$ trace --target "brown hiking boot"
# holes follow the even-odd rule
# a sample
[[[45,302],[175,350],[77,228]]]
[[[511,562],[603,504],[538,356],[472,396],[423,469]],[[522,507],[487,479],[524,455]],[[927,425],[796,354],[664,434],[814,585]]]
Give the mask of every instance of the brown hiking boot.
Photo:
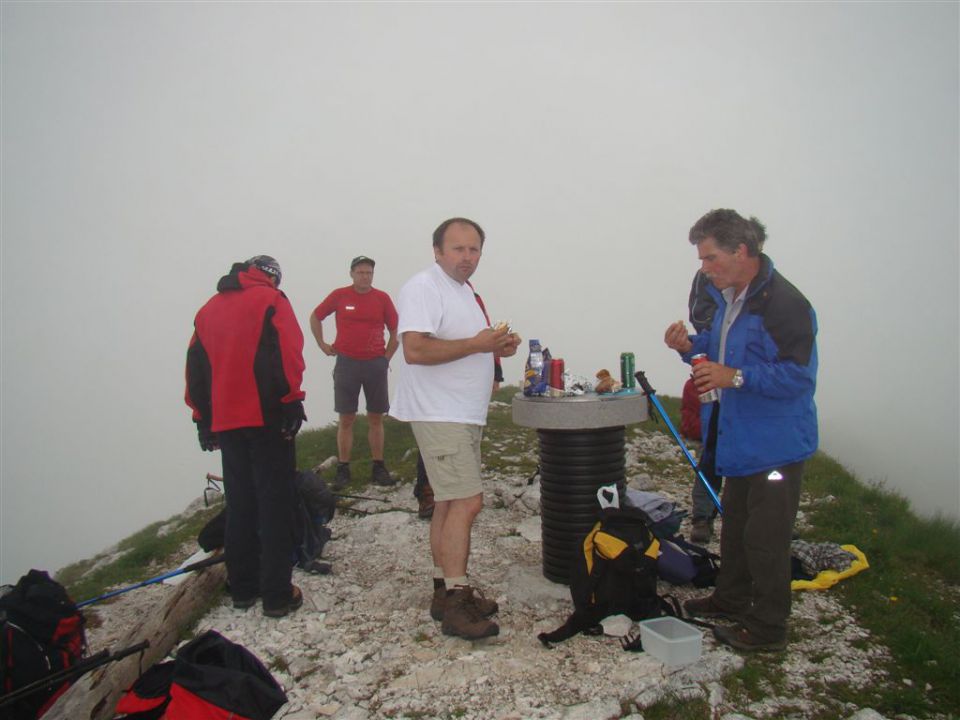
[[[713,596],[709,595],[701,598],[695,598],[687,600],[683,603],[683,610],[688,616],[710,618],[735,619],[736,613],[726,611],[720,608],[714,603]]]
[[[300,608],[303,604],[303,596],[299,586],[292,585],[291,599],[288,604],[275,608],[263,607],[263,615],[267,617],[276,618],[282,618]]]
[[[418,509],[418,517],[422,519],[427,519],[432,518],[435,504],[434,494],[431,486],[427,482],[420,491],[418,499],[419,506]]]
[[[713,533],[713,520],[706,518],[694,518],[690,538],[690,542],[703,545],[707,543],[711,540]]]
[[[457,636],[465,639],[472,640],[498,635],[499,629],[497,624],[482,617],[473,600],[473,589],[468,586],[458,586],[453,592],[447,595],[443,610],[442,633],[449,636]]]
[[[716,627],[713,632],[717,640],[738,650],[747,652],[762,651],[780,651],[785,649],[787,644],[786,639],[771,641],[761,639],[742,625],[737,625],[730,627]]]
[[[470,598],[482,618],[487,618],[497,613],[499,608],[496,601],[488,598],[477,588],[468,586],[464,589],[469,590]],[[447,600],[446,589],[442,586],[434,589],[433,595],[430,607],[430,614],[433,619],[441,622],[444,618],[444,611]]]

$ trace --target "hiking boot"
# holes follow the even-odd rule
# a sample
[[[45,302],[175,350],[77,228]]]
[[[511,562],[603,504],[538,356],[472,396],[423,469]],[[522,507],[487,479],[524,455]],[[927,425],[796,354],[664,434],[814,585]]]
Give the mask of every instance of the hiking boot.
[[[486,598],[484,594],[479,589],[472,587],[464,588],[469,591],[470,597],[475,607],[481,618],[487,618],[497,613],[499,608],[497,602],[491,599]],[[444,612],[447,600],[446,590],[444,586],[435,587],[430,607],[430,614],[433,619],[441,622],[444,618]]]
[[[274,618],[281,618],[296,611],[303,605],[303,596],[299,586],[292,585],[291,599],[288,604],[272,609],[265,607],[263,609],[264,616]]]
[[[439,587],[435,587],[433,593],[429,610],[431,618],[436,621],[442,621],[444,616],[444,610],[446,603],[446,590],[442,583]]]
[[[346,487],[351,481],[351,470],[348,462],[339,462],[337,466],[335,477],[332,484],[334,490],[340,490]]]
[[[382,461],[373,461],[371,472],[371,479],[374,484],[381,486],[391,486],[396,484],[397,480],[392,477]]]
[[[499,628],[497,624],[482,617],[473,600],[472,588],[468,586],[459,586],[447,595],[443,610],[443,617],[441,629],[444,635],[455,636],[470,640],[474,640],[497,635],[499,634]]]
[[[697,617],[712,618],[733,619],[736,613],[726,611],[720,608],[714,603],[713,596],[709,595],[701,598],[695,598],[687,600],[683,603],[683,609],[687,616]]]
[[[418,517],[422,519],[431,519],[433,514],[435,505],[434,495],[432,488],[428,483],[421,488],[418,500]]]
[[[713,520],[706,518],[694,518],[690,535],[690,542],[703,545],[707,543],[711,540],[713,533]]]
[[[760,638],[740,624],[729,627],[716,627],[713,632],[716,639],[722,643],[744,652],[780,651],[786,648],[787,642],[785,638],[777,641],[768,641]]]

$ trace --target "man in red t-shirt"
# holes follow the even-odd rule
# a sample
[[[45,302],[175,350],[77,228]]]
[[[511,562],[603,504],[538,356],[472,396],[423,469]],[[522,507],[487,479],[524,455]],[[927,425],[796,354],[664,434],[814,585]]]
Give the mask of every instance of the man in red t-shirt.
[[[390,485],[395,483],[384,464],[384,441],[383,416],[389,409],[387,374],[389,361],[398,347],[397,330],[398,315],[389,295],[372,287],[375,261],[365,256],[358,256],[350,262],[352,285],[334,290],[311,314],[310,325],[319,347],[327,355],[337,357],[334,372],[335,410],[339,415],[337,438],[339,461],[333,487],[341,489],[352,480],[349,463],[353,444],[353,425],[357,414],[360,388],[364,391],[368,420],[368,439],[372,460],[371,478],[375,484]],[[337,332],[335,342],[331,345],[324,340],[322,321],[334,312]],[[389,340],[384,344],[384,327],[389,332]]]

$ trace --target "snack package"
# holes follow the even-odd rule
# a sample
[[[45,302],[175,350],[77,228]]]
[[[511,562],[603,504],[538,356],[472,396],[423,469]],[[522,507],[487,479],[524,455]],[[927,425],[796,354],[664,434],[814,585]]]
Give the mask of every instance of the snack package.
[[[525,366],[522,391],[525,396],[540,396],[546,394],[548,389],[548,378],[546,372],[548,366],[549,354],[549,349],[541,349],[539,342],[533,338],[530,342],[530,352]]]
[[[597,381],[595,388],[595,392],[599,394],[614,393],[622,389],[622,383],[611,376],[607,369],[601,369],[596,373]]]

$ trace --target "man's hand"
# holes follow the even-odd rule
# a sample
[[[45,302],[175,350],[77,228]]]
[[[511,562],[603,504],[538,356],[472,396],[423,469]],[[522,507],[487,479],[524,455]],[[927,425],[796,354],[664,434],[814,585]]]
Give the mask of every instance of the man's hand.
[[[297,401],[290,403],[286,403],[282,405],[282,416],[280,428],[281,435],[285,440],[292,441],[300,430],[303,422],[306,418],[302,401]]]
[[[709,361],[705,361],[697,364],[692,371],[694,383],[700,393],[717,388],[733,388],[733,378],[737,369]]]
[[[521,341],[520,336],[515,333],[510,333],[505,327],[500,329],[492,328],[486,328],[482,330],[474,337],[474,341],[478,344],[478,352],[491,352],[500,357],[508,357],[514,355]]]
[[[499,357],[510,357],[515,355],[522,341],[521,337],[515,333],[508,333],[504,346],[495,354]]]
[[[685,325],[683,321],[679,321],[668,326],[665,332],[664,339],[665,343],[668,347],[681,353],[689,352],[692,347],[692,343],[690,339]]]
[[[487,327],[478,332],[472,340],[474,347],[474,352],[481,353],[497,353],[501,347],[505,344],[508,333],[505,328],[498,330],[493,328]]]
[[[336,352],[332,345],[325,342],[321,341],[317,343],[326,356],[335,356]]]
[[[218,435],[210,430],[210,425],[197,423],[197,427],[199,443],[202,450],[207,452],[211,452],[219,449],[219,442]]]

